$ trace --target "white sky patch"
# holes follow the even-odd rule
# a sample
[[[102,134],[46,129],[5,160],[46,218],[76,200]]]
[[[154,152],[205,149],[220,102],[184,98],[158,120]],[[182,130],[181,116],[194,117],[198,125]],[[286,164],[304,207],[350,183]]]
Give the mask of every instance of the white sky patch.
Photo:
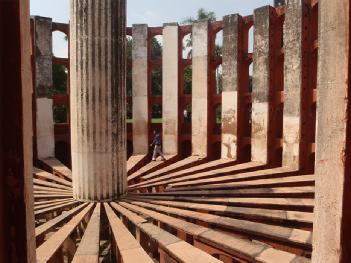
[[[64,58],[68,58],[68,41],[65,40],[65,34],[56,31],[54,32],[53,33],[53,55],[57,57]]]

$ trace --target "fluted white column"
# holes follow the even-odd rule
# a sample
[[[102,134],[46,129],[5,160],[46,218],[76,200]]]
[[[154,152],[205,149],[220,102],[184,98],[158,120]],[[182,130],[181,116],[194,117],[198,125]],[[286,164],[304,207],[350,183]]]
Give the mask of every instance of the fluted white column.
[[[97,201],[114,199],[126,191],[126,152],[125,95],[125,0],[71,0],[70,60],[71,76],[71,137],[72,159],[73,191],[75,199]]]

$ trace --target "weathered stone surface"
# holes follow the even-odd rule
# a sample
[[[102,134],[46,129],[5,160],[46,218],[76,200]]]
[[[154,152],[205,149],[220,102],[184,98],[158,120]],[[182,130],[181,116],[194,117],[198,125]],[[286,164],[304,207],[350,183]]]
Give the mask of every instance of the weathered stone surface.
[[[149,116],[148,93],[148,27],[144,24],[140,24],[138,25],[133,25],[133,49],[132,54],[133,72],[132,71],[133,94],[133,154],[147,154],[149,150],[149,142],[148,138],[149,126]]]
[[[271,6],[265,6],[254,11],[254,40],[253,63],[253,77],[252,100],[252,161],[259,161],[266,164],[268,160],[268,142],[269,108],[270,75],[270,33],[271,27],[270,16]]]
[[[318,94],[316,148],[316,165],[315,170],[316,178],[315,208],[313,247],[312,263],[337,262],[350,262],[350,215],[349,211],[350,193],[350,182],[349,157],[347,142],[347,124],[350,124],[349,117],[349,77],[350,67],[349,62],[350,54],[349,45],[350,37],[349,33],[350,21],[349,13],[350,7],[350,2],[346,0],[337,0],[333,1],[319,1],[319,43],[318,66],[318,82],[317,86]]]
[[[53,157],[55,153],[54,123],[53,116],[52,85],[53,87],[52,68],[52,20],[53,19],[35,16],[34,19],[34,27],[35,33],[34,37],[35,53],[35,84],[36,106],[36,142],[37,154],[39,159]]]
[[[209,20],[201,20],[193,24],[193,63],[192,67],[193,71],[192,89],[192,155],[203,157],[207,157],[208,137],[208,109],[209,111],[208,102],[208,63],[208,44],[209,46],[208,36]]]
[[[124,193],[126,189],[126,119],[125,68],[125,0],[94,1],[90,0],[72,0],[71,5],[71,28],[70,32],[71,70],[71,137],[72,159],[73,192],[75,198],[86,200],[103,200],[112,199]]]
[[[223,30],[223,80],[222,103],[222,139],[221,154],[222,158],[227,158],[236,159],[237,155],[237,139],[238,135],[237,132],[238,110],[238,94],[240,73],[239,69],[241,61],[239,61],[239,55],[241,42],[240,33],[240,29],[239,24],[242,18],[238,15],[230,15],[223,18],[224,27]]]
[[[303,5],[301,0],[294,0],[292,1],[287,1],[284,28],[284,56],[284,103],[283,126],[283,166],[288,166],[294,169],[299,169],[300,144],[301,132],[301,105],[302,83],[302,29],[303,31],[302,19]]]
[[[35,41],[35,51],[36,61],[35,65],[36,73],[35,77],[36,85],[36,98],[51,98],[53,81],[52,78],[52,19],[50,18],[35,16],[34,19],[34,25],[35,33],[34,37]]]
[[[179,54],[178,25],[165,25],[163,32],[163,62],[162,77],[163,81],[162,88],[163,88],[162,95],[162,112],[163,150],[164,154],[175,155],[178,153],[178,103],[179,93],[178,84],[179,80],[178,71]]]

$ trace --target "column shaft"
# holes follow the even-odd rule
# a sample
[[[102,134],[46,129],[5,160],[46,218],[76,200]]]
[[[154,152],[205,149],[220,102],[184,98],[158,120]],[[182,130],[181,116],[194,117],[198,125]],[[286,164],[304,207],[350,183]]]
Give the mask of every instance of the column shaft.
[[[208,100],[209,100],[208,93],[209,85],[208,87],[209,71],[208,67],[209,63],[209,35],[208,37],[209,23],[208,19],[193,23],[193,62],[192,67],[193,71],[192,92],[192,154],[201,157],[207,157],[208,143],[208,126],[209,122],[208,118],[209,114],[208,113],[209,109]]]
[[[125,74],[125,0],[107,0],[103,1],[83,0],[71,0],[71,17],[70,44],[71,58],[70,63],[71,75],[71,137],[73,185],[74,197],[78,199],[99,201],[112,199],[124,193],[126,189],[126,132],[125,113],[126,109]]]
[[[133,154],[147,154],[149,150],[149,111],[148,88],[148,26],[144,24],[133,25],[132,32],[133,41],[132,60],[133,70],[132,74],[133,104]]]
[[[351,243],[350,230],[351,223],[350,202],[351,198],[350,190],[351,186],[350,175],[350,92],[350,2],[346,0],[324,1],[319,1],[319,43],[318,66],[318,81],[317,85],[318,95],[316,144],[315,191],[315,200],[313,232],[313,248],[312,263],[333,262],[351,262],[351,256],[350,247]]]
[[[36,17],[34,19],[35,67],[35,84],[36,106],[36,140],[37,156],[40,160],[42,158],[53,157],[55,154],[55,147],[54,128],[53,111],[52,88],[53,87],[52,66],[52,18]]]
[[[284,102],[283,125],[283,166],[287,166],[295,169],[299,169],[300,144],[301,132],[301,108],[302,82],[302,29],[302,14],[303,9],[302,1],[288,1],[286,7],[284,30],[284,53],[285,57],[284,64]]]
[[[179,39],[178,35],[179,29],[178,24],[170,24],[164,26],[163,33],[163,61],[162,63],[163,67],[162,72],[163,76],[162,95],[163,105],[162,109],[163,143],[163,153],[169,155],[178,155],[178,109],[179,87],[178,89],[179,81],[178,69],[179,61]]]
[[[223,80],[222,103],[222,135],[221,158],[230,158],[237,159],[238,139],[238,101],[240,80],[242,76],[241,68],[243,65],[242,53],[243,49],[243,34],[242,30],[243,22],[242,17],[238,15],[230,15],[224,17],[223,22],[224,22],[223,35]]]
[[[253,78],[252,101],[252,160],[264,163],[268,163],[269,125],[269,112],[271,83],[270,74],[270,56],[271,52],[270,45],[270,40],[271,22],[270,18],[272,9],[270,6],[265,6],[254,11],[254,40],[253,63]]]

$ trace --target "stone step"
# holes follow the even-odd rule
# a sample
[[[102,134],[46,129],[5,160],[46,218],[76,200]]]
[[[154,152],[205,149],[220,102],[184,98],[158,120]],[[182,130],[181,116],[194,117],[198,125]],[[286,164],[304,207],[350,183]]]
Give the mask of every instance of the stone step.
[[[33,170],[33,174],[34,178],[39,179],[50,182],[55,183],[69,187],[72,187],[72,182],[59,177],[45,171],[37,168],[34,168]]]
[[[66,203],[74,201],[74,199],[73,198],[69,198],[67,199],[62,199],[54,202],[50,202],[38,205],[35,205],[34,208],[35,211],[38,210],[53,206],[60,204]]]
[[[138,206],[124,202],[119,202],[120,205],[134,212],[151,218],[164,225],[165,229],[169,226],[178,231],[178,235],[182,237],[183,239],[188,240],[188,236],[190,236],[194,242],[195,247],[200,243],[207,244],[215,254],[225,254],[231,257],[231,260],[243,262],[291,262],[292,259],[298,259],[302,262],[309,262],[308,259],[275,249],[268,245],[261,242],[257,242],[227,234],[222,231],[211,229],[207,227],[192,223],[176,217],[172,215],[168,215]],[[280,257],[279,260],[274,260],[274,256],[270,261],[262,261],[258,259],[267,252],[264,251],[271,251],[275,254],[286,255],[285,259]],[[119,212],[123,213],[125,212],[121,211]],[[210,251],[207,248],[206,251]]]
[[[161,177],[169,173],[180,171],[187,168],[196,166],[207,162],[207,158],[200,158],[197,156],[190,156],[186,158],[173,163],[155,171],[141,176],[140,181],[147,180],[145,177],[151,176],[152,177]]]
[[[46,237],[44,236],[50,232],[56,231],[54,230],[60,225],[64,224],[80,211],[88,205],[88,203],[84,203],[80,205],[48,221],[40,225],[35,228],[35,234],[37,247],[39,247],[43,242],[45,238]]]
[[[64,202],[59,204],[48,207],[34,211],[35,219],[37,220],[39,219],[48,217],[48,214],[55,214],[60,213],[65,210],[70,210],[71,208],[76,206],[79,205],[79,202],[75,200],[68,202]]]
[[[55,158],[44,158],[46,159],[41,159],[40,161],[42,165],[45,169],[46,171],[51,173],[59,177],[72,181],[72,174],[71,170]]]
[[[70,187],[63,185],[48,181],[40,179],[38,179],[34,178],[33,181],[34,185],[39,185],[46,186],[54,188],[68,190],[72,191],[72,187]]]
[[[95,208],[82,238],[77,249],[73,259],[71,263],[99,263],[100,241],[100,228],[101,206],[99,202]]]
[[[43,185],[37,185],[37,183],[34,183],[33,188],[33,189],[35,192],[40,191],[46,191],[58,193],[65,193],[72,194],[72,189],[63,189],[51,187],[41,186]]]
[[[184,181],[196,180],[196,179],[216,177],[234,173],[234,174],[242,172],[248,172],[253,170],[262,169],[263,165],[257,162],[251,162],[247,163],[244,163],[218,169],[212,169],[208,171],[204,172],[200,172],[192,174],[186,174],[188,173],[183,174],[183,171],[168,174],[144,181],[134,185],[130,185],[130,189],[136,188],[140,188],[140,186],[151,185],[151,184],[156,185],[162,185],[170,183],[174,183]],[[199,166],[203,168],[209,163],[206,163]]]
[[[286,227],[271,225],[226,217],[222,216],[175,208],[158,205],[149,205],[141,202],[127,201],[134,205],[150,208],[159,212],[178,217],[184,218],[187,220],[195,220],[198,222],[202,222],[225,230],[232,231],[240,235],[246,235],[250,238],[254,238],[263,242],[268,241],[276,243],[277,245],[282,242],[288,245],[304,249],[308,251],[312,251],[312,232],[304,230]]]
[[[240,207],[263,208],[270,209],[290,211],[296,211],[313,212],[314,200],[309,198],[242,198],[234,197],[236,198],[224,197],[193,197],[171,196],[148,196],[146,195],[141,197],[146,200],[167,201],[176,201],[196,203],[222,205]]]
[[[62,246],[65,245],[65,241],[71,236],[75,229],[76,229],[89,218],[92,210],[95,204],[90,204],[76,215],[66,224],[56,232],[46,241],[36,249],[36,253],[37,263],[41,263],[53,261],[60,262],[64,262],[62,252]],[[75,250],[75,248],[72,244],[70,247],[71,250]],[[74,255],[74,252],[70,253]]]
[[[298,175],[297,171],[293,171],[288,168],[276,168],[256,171],[240,173],[236,173],[231,175],[222,175],[215,172],[208,173],[202,174],[198,174],[167,180],[162,181],[153,183],[149,183],[141,185],[130,185],[129,188],[130,190],[143,189],[150,187],[160,187],[165,188],[169,185],[175,185],[176,183],[180,183],[176,185],[183,186],[185,185],[190,186],[210,184],[228,183],[231,182],[248,181],[266,179],[280,178],[289,177],[296,175]]]
[[[152,161],[148,163],[138,170],[132,174],[127,177],[127,181],[130,182],[136,181],[139,180],[140,177],[147,173],[149,173],[162,168],[169,165],[177,160],[177,156],[173,155],[165,155],[166,161],[156,160],[158,161]]]
[[[73,198],[60,199],[62,198],[58,199],[48,200],[42,201],[38,201],[34,202],[34,206],[43,205],[57,202],[62,201],[69,200]]]
[[[117,258],[117,262],[132,263],[136,262],[149,263],[153,263],[153,261],[146,252],[140,245],[138,242],[121,221],[113,211],[108,204],[104,203],[104,206],[111,230],[112,234],[112,238],[114,242],[116,247],[116,251],[113,251]]]
[[[228,159],[221,159],[208,162],[205,162],[205,158],[201,160],[206,163],[201,164],[198,157],[189,157],[178,162],[164,168],[148,174],[142,177],[142,181],[157,178],[163,178],[163,175],[169,174],[171,173],[174,178],[181,176],[189,175],[194,173],[205,172],[212,169],[217,169],[222,168],[228,166],[232,166],[236,164],[236,162],[232,160]],[[197,161],[198,165],[193,164]]]
[[[247,197],[268,198],[272,197],[289,198],[314,198],[314,186],[304,186],[300,187],[282,187],[272,188],[264,187],[266,188],[246,189],[218,190],[209,190],[179,191],[165,192],[143,193],[129,193],[130,196],[174,196],[172,195],[180,196],[195,196],[218,197]]]
[[[61,198],[72,198],[72,194],[69,194],[55,193],[44,191],[46,192],[40,193],[34,192],[34,197],[35,201],[37,201],[41,200],[41,201],[54,199]]]
[[[127,161],[127,175],[130,175],[135,172],[145,163],[147,156],[148,155],[131,155]]]
[[[236,182],[219,184],[215,183],[216,184],[211,184],[191,186],[183,185],[183,183],[179,183],[171,184],[167,187],[166,191],[187,191],[210,190],[218,190],[241,189],[247,189],[269,187],[283,187],[292,186],[290,187],[297,186],[313,186],[315,182],[315,175],[295,175],[295,176],[275,178],[271,179],[261,179],[241,182],[243,181]]]
[[[137,201],[154,205],[161,205],[171,207],[184,209],[201,212],[217,214],[218,215],[222,215],[239,219],[262,222],[274,224],[280,224],[284,226],[291,226],[305,228],[312,230],[313,220],[313,213],[307,212],[278,210],[257,208],[239,207],[230,206],[222,205],[215,205],[196,203],[184,202],[164,201],[160,201],[150,200],[139,198],[128,198],[126,199],[133,201]]]

